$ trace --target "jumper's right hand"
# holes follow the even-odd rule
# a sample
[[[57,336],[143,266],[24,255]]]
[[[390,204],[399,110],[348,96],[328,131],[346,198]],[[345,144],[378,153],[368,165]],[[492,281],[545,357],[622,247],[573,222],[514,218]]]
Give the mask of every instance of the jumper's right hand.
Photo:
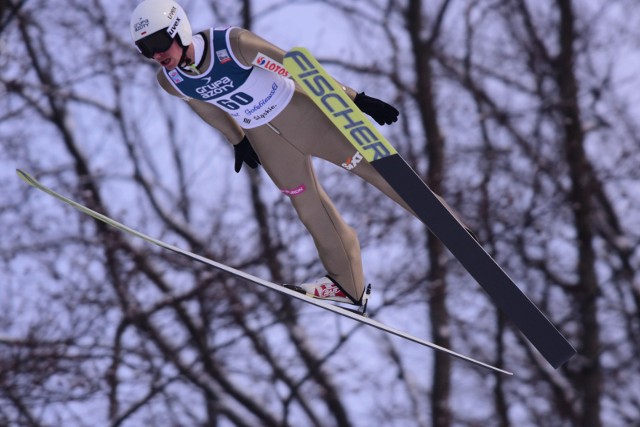
[[[240,143],[234,145],[235,163],[234,171],[238,174],[241,169],[243,162],[253,169],[257,168],[261,163],[257,155],[246,136],[244,136]]]
[[[394,107],[384,101],[368,96],[363,92],[357,94],[354,100],[354,102],[359,109],[373,118],[379,125],[390,124],[398,120],[399,111]]]

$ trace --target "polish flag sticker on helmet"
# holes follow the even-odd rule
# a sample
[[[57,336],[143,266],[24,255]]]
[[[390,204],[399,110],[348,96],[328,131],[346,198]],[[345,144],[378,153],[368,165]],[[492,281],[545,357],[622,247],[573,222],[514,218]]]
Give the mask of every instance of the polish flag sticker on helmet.
[[[252,63],[252,65],[256,66],[265,70],[273,72],[280,75],[284,77],[289,77],[289,73],[283,65],[266,55],[259,52],[256,56]]]
[[[149,27],[150,23],[149,24],[149,19],[143,19],[141,16],[138,21],[134,25],[134,31],[137,32],[141,32],[140,36],[142,36],[146,35],[147,31],[141,31]]]

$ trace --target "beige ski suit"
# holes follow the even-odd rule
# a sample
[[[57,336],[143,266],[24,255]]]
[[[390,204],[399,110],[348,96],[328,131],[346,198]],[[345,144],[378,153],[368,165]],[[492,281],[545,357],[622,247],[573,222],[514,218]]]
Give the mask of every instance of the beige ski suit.
[[[185,97],[170,80],[162,68],[158,73],[158,80],[163,89],[169,93],[187,100],[188,104],[202,119],[222,133],[231,144],[238,144],[246,134],[257,154],[266,172],[281,191],[289,197],[301,221],[312,236],[320,258],[330,277],[357,302],[361,299],[365,285],[359,242],[355,231],[347,225],[317,180],[311,160],[311,156],[320,158],[347,169],[376,187],[407,210],[412,212],[396,193],[366,160],[357,162],[356,150],[324,115],[297,84],[288,104],[269,122],[254,128],[245,129],[224,110],[209,102]],[[245,67],[250,67],[259,54],[267,57],[282,64],[285,51],[244,29],[232,28],[227,31],[228,48],[235,60]],[[214,49],[211,42],[204,51],[204,55],[197,67],[201,73],[208,69],[214,57]],[[353,89],[343,86],[347,94],[353,99],[357,94]],[[207,37],[208,32],[202,32],[203,37]]]

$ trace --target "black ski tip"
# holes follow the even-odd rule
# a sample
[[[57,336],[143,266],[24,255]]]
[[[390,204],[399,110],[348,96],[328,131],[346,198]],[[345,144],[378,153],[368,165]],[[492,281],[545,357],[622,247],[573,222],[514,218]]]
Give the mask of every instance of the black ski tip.
[[[567,343],[565,347],[563,352],[556,355],[551,356],[547,357],[548,362],[552,365],[554,369],[558,369],[561,367],[577,354],[577,352],[571,345]]]

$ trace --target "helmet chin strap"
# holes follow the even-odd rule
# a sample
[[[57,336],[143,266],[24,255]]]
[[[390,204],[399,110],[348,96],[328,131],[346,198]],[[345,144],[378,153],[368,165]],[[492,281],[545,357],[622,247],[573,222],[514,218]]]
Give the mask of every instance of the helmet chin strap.
[[[182,49],[182,54],[179,63],[181,68],[190,70],[196,74],[200,74],[192,59],[187,56],[187,53],[189,46],[183,46]]]
[[[193,62],[190,58],[187,57],[188,46],[182,46],[182,52],[181,57],[179,61],[180,67],[185,68],[189,67]]]

